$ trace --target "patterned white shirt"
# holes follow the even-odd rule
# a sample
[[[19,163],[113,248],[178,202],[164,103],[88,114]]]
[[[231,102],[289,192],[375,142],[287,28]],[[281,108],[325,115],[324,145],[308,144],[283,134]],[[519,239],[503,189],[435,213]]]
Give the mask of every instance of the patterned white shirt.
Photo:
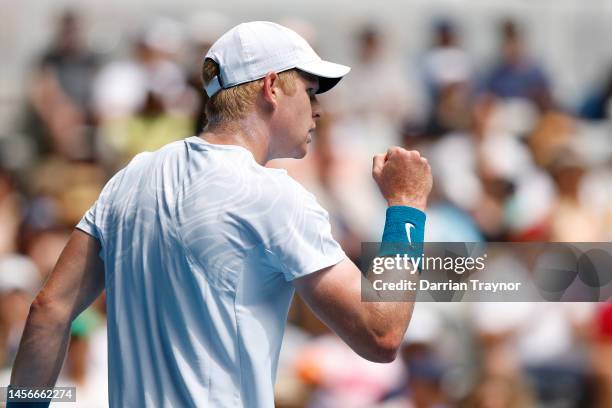
[[[97,201],[78,224],[78,228],[94,236],[101,242],[106,277],[109,353],[109,399],[111,407],[155,406],[172,407],[273,407],[277,362],[289,306],[294,292],[291,280],[333,265],[345,258],[345,254],[331,235],[328,215],[315,198],[282,170],[266,168],[258,164],[248,150],[238,146],[208,144],[198,136],[169,144],[158,151],[139,154],[108,182]]]

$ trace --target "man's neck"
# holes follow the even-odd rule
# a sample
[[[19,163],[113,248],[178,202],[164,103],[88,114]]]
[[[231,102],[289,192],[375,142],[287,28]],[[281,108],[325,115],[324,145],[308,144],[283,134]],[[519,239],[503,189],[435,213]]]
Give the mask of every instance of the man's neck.
[[[199,136],[209,143],[213,144],[228,145],[237,145],[249,150],[260,165],[264,165],[269,159],[269,136],[267,130],[263,128],[262,124],[254,118],[248,116],[247,118],[227,124],[209,126]]]

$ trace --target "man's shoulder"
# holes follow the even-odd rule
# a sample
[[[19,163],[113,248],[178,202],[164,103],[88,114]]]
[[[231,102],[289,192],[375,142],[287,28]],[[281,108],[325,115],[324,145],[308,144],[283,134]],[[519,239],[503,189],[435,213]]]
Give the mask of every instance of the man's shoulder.
[[[267,181],[266,186],[277,189],[279,196],[283,196],[289,199],[294,198],[303,203],[305,199],[314,198],[314,195],[309,191],[299,182],[289,175],[285,169],[269,168],[265,168],[264,174],[262,175],[263,179]]]
[[[250,172],[250,175],[244,181],[245,190],[249,190],[253,195],[254,198],[258,198],[261,203],[275,204],[272,205],[277,208],[284,208],[288,210],[305,205],[309,200],[312,195],[298,182],[293,178],[283,169],[275,169],[259,166]]]

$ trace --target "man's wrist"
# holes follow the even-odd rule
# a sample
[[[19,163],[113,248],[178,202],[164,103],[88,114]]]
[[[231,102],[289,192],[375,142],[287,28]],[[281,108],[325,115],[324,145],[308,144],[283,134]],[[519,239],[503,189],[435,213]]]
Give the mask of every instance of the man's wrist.
[[[426,200],[417,200],[395,199],[390,199],[388,200],[387,201],[388,207],[399,206],[403,206],[415,208],[424,212],[426,208]]]

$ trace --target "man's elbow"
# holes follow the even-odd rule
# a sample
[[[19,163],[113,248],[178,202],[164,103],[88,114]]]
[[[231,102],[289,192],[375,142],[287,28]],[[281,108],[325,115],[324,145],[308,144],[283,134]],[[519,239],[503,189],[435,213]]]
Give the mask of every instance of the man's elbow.
[[[69,307],[61,302],[48,296],[43,291],[38,294],[33,301],[30,307],[29,315],[29,319],[34,321],[38,325],[49,325],[58,326],[68,324],[71,320],[71,311]]]
[[[389,333],[383,336],[378,336],[374,338],[368,350],[367,355],[361,355],[369,361],[380,363],[389,363],[395,360],[402,342],[402,336],[396,333]]]

